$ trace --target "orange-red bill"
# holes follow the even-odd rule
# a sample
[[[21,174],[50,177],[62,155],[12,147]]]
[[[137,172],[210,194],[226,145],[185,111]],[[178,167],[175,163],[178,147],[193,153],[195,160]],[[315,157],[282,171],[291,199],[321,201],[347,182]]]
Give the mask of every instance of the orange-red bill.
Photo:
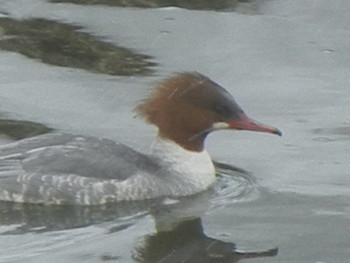
[[[260,132],[264,132],[274,134],[281,136],[282,136],[282,132],[278,129],[261,123],[259,123],[249,118],[243,113],[241,113],[238,120],[228,122],[228,124],[232,129],[241,130],[247,130]]]

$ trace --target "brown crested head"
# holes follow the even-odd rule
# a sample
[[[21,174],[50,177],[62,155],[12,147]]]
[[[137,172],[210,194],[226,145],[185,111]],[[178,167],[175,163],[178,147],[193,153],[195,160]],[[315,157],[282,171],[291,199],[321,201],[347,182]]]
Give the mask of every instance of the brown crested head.
[[[136,110],[140,116],[145,118],[146,121],[157,126],[159,130],[159,136],[172,140],[188,150],[197,151],[202,151],[204,147],[204,141],[206,137],[211,131],[219,129],[246,129],[244,125],[239,126],[240,120],[246,116],[240,107],[226,90],[202,74],[195,72],[180,73],[159,83],[151,93],[149,97],[143,100],[136,108]]]

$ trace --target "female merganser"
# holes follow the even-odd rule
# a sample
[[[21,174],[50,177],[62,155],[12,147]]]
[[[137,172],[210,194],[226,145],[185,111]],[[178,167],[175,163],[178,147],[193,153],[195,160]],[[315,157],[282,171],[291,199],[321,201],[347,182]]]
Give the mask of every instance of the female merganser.
[[[140,200],[161,197],[174,197],[192,195],[205,190],[215,181],[215,173],[213,163],[204,148],[205,137],[212,131],[224,129],[247,130],[264,132],[281,135],[278,129],[261,124],[249,119],[227,91],[204,75],[192,72],[181,73],[160,83],[149,96],[137,106],[136,111],[150,123],[158,126],[158,133],[150,155],[140,153],[124,145],[110,140],[93,137],[64,134],[47,134],[19,141],[0,147],[0,200],[6,201],[30,203],[94,205],[127,200]]]

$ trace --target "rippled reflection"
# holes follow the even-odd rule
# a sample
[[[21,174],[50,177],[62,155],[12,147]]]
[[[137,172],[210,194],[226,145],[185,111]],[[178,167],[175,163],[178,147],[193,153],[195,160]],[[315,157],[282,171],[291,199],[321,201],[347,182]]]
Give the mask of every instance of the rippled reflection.
[[[268,257],[276,256],[278,252],[278,249],[272,249],[264,251],[252,252],[240,252],[236,251],[236,245],[231,242],[226,242],[206,236],[203,230],[202,222],[200,218],[195,218],[195,219],[184,221],[179,223],[171,231],[160,231],[153,235],[146,236],[143,239],[135,249],[135,252],[133,257],[137,262],[153,263],[155,262],[170,263],[180,262],[185,263],[201,263],[228,262],[232,263],[237,262],[242,259]]]

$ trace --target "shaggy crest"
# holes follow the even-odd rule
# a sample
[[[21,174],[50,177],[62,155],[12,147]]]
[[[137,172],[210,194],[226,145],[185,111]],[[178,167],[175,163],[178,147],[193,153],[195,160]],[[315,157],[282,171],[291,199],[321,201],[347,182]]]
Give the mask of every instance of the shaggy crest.
[[[157,124],[159,113],[169,108],[169,104],[177,101],[180,99],[184,102],[188,101],[201,103],[197,98],[207,92],[209,99],[216,95],[216,89],[220,89],[221,92],[225,90],[207,77],[197,72],[182,72],[159,83],[151,93],[149,97],[141,101],[139,105],[135,109],[139,116],[143,117],[148,123]],[[217,88],[213,89],[213,87]]]

